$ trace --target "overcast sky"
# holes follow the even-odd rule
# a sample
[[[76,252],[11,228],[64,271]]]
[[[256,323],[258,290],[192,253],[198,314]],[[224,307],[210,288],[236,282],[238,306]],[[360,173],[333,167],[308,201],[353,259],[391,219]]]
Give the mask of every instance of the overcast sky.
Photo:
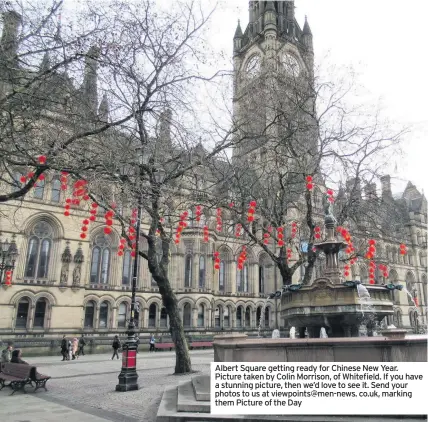
[[[428,15],[428,0],[328,0],[295,0],[297,20],[302,28],[306,14],[313,33],[316,60],[321,61],[328,55],[328,62],[340,65],[352,65],[360,75],[359,82],[372,94],[373,102],[381,101],[385,116],[399,123],[412,126],[412,133],[406,137],[404,148],[406,156],[391,164],[394,191],[403,191],[407,180],[411,180],[418,188],[428,192],[427,162],[428,150],[428,119],[427,115],[428,89],[428,65],[426,40],[428,40],[426,20]],[[212,43],[232,56],[232,41],[238,18],[244,31],[248,21],[248,0],[226,0],[215,13],[211,25]]]

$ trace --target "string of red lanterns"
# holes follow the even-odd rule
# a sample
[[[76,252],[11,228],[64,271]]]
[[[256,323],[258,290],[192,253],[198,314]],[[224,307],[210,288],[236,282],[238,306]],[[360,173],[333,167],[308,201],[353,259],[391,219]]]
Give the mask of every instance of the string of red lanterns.
[[[376,240],[372,239],[369,239],[368,244],[368,249],[366,254],[365,257],[370,260],[374,258],[376,253],[376,249],[375,244],[376,246]]]
[[[330,203],[334,203],[334,191],[331,189],[327,189],[327,199]]]
[[[204,242],[207,243],[208,243],[209,239],[209,229],[207,225],[205,225],[203,231],[204,229]]]
[[[407,254],[407,246],[404,244],[400,244],[400,254],[404,256],[405,255]]]
[[[277,236],[278,240],[277,245],[279,247],[283,247],[284,245],[284,235],[283,230],[284,232],[284,227],[278,227],[277,230]]]
[[[175,244],[179,244],[180,242],[181,235],[185,227],[186,228],[187,226],[187,224],[186,220],[188,216],[188,212],[186,211],[184,211],[180,216],[180,221],[176,230],[175,243]]]
[[[221,208],[217,208],[216,211],[216,230],[219,232],[223,231],[222,230],[222,210]]]
[[[12,272],[11,270],[7,270],[5,273],[5,280],[4,284],[8,287],[10,287],[12,283]]]
[[[291,260],[292,256],[292,250],[291,248],[287,248],[287,259],[288,261]]]
[[[214,253],[214,257],[215,261],[214,268],[215,270],[219,270],[220,268],[220,261],[219,252],[217,251],[215,252]]]
[[[201,219],[202,212],[202,208],[199,204],[197,207],[196,205],[196,222],[199,223]]]
[[[238,239],[240,237],[242,233],[241,234],[242,230],[242,225],[239,223],[237,224],[236,225],[235,231],[235,235]]]
[[[247,252],[246,247],[244,244],[242,247],[242,250],[239,256],[238,261],[238,269],[241,270],[242,270],[246,261],[247,257]]]
[[[293,240],[296,236],[297,232],[297,223],[298,222],[294,221],[293,220],[292,225],[291,237]]]
[[[307,176],[306,177],[306,187],[308,191],[311,191],[313,188],[314,187],[313,182],[313,177],[309,175]]]
[[[247,220],[248,222],[252,222],[254,221],[254,217],[256,205],[256,201],[251,201],[249,205],[247,216]]]
[[[315,235],[314,233],[315,239],[320,239],[321,237],[321,228],[318,226],[317,225],[314,229]]]

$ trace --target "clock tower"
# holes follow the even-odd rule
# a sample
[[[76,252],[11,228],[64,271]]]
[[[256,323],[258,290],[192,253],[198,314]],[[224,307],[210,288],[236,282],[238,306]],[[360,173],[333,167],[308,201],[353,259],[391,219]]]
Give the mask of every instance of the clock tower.
[[[306,19],[302,30],[294,17],[294,0],[286,1],[249,1],[249,23],[243,32],[239,22],[233,39],[234,55],[234,90],[233,105],[234,120],[242,140],[234,152],[234,158],[245,155],[260,160],[260,154],[266,154],[273,139],[283,136],[283,132],[295,126],[303,118],[296,116],[296,107],[291,104],[291,99],[296,97],[296,91],[309,93],[313,78],[314,57],[312,32]],[[304,107],[314,107],[308,96],[304,101]]]

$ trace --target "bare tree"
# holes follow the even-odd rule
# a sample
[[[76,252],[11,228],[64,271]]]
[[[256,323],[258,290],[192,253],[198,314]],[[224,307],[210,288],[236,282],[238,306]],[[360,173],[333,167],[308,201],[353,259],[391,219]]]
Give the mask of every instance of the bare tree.
[[[69,41],[52,39],[52,50],[58,53],[54,62],[46,57],[37,63],[36,45],[43,42],[43,36],[37,33],[28,49],[34,70],[26,63],[16,65],[20,74],[28,75],[28,79],[17,78],[11,83],[9,77],[4,81],[2,93],[2,153],[0,175],[6,193],[0,196],[0,202],[24,198],[29,191],[42,183],[45,173],[62,172],[61,178],[64,189],[70,192],[70,179],[74,181],[73,194],[66,206],[66,215],[84,216],[90,208],[90,202],[100,206],[121,225],[123,238],[127,245],[148,261],[149,270],[157,284],[169,317],[171,334],[176,347],[176,373],[191,372],[191,364],[175,294],[171,286],[168,268],[173,237],[182,214],[190,204],[189,192],[182,188],[192,176],[192,170],[202,162],[192,155],[202,133],[210,137],[209,129],[203,126],[200,118],[199,85],[210,83],[218,74],[204,74],[208,48],[203,42],[203,30],[210,16],[195,2],[176,3],[166,11],[149,1],[135,3],[125,2],[91,5],[80,12],[82,27],[91,28],[87,33],[70,29]],[[219,136],[212,132],[212,146],[207,158],[213,157],[236,141],[231,129]],[[135,247],[135,223],[140,218],[131,212],[138,205],[144,210],[140,234],[147,242],[147,247]],[[21,51],[18,47],[13,52],[14,62],[2,61],[12,72]],[[79,67],[83,63],[83,79],[80,87],[76,87],[69,75],[80,78]],[[105,92],[99,105],[98,94],[99,86]],[[50,21],[56,10],[54,5],[46,21]],[[85,27],[84,21],[93,23]],[[49,30],[42,25],[42,32]],[[87,235],[82,231],[82,240]]]

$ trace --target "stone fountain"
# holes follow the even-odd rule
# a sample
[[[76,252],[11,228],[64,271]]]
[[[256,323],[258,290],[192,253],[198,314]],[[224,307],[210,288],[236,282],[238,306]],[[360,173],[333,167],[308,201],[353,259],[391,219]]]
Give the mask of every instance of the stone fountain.
[[[285,327],[296,327],[297,337],[304,338],[306,329],[309,338],[320,338],[320,329],[324,327],[329,337],[358,337],[362,323],[367,327],[368,335],[371,336],[374,326],[386,317],[393,315],[393,304],[390,298],[389,290],[383,286],[368,285],[364,286],[358,282],[345,282],[341,274],[339,263],[339,252],[346,247],[345,243],[337,240],[335,233],[335,219],[328,206],[325,217],[325,240],[315,245],[316,249],[324,253],[326,260],[326,265],[323,276],[315,280],[309,285],[299,285],[285,286],[281,296],[281,314]]]

